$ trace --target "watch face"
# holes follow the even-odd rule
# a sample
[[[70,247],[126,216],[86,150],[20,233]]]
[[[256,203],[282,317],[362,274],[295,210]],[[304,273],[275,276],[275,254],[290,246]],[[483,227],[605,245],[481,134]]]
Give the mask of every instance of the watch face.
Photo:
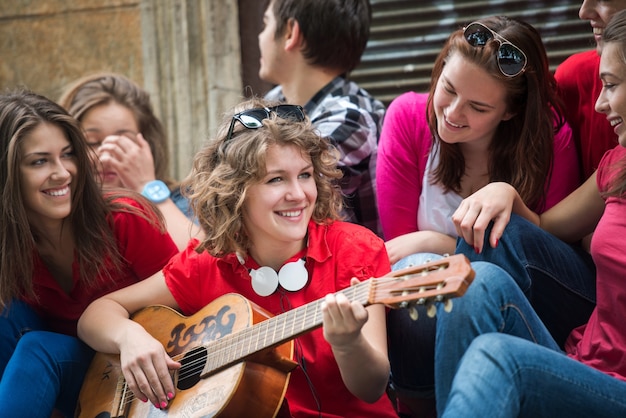
[[[150,200],[155,203],[160,203],[164,201],[170,197],[170,191],[162,181],[156,180],[147,183],[142,192],[143,195]]]

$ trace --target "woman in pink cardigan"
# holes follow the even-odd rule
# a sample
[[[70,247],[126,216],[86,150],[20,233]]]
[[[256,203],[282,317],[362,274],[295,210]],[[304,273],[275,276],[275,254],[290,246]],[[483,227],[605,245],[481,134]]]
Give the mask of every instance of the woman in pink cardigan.
[[[580,177],[578,161],[570,127],[565,122],[555,83],[539,33],[527,23],[504,17],[492,17],[473,22],[451,34],[434,65],[429,94],[406,93],[395,99],[388,108],[380,139],[377,166],[377,189],[380,217],[390,259],[395,269],[443,254],[455,252],[458,236],[451,217],[462,200],[491,182],[502,181],[514,186],[526,204],[538,212],[543,212],[565,197],[579,185]],[[392,382],[399,396],[401,413],[417,414],[432,394],[434,328],[436,322],[421,314],[418,322],[411,321],[405,311],[389,312],[390,356],[392,364]],[[532,279],[532,272],[524,271],[524,267],[502,265],[524,285]],[[591,285],[580,302],[585,316],[592,310],[593,289]],[[561,283],[562,291],[570,290],[566,283]],[[578,324],[558,324],[567,329]]]

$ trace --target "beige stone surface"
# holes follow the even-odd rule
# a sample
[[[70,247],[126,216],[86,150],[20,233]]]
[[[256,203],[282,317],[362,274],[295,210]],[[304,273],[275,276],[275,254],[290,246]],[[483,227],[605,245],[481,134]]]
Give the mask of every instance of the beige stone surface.
[[[0,0],[0,18],[28,15],[34,15],[60,13],[89,9],[93,10],[116,7],[137,7],[139,0]]]
[[[122,73],[141,83],[143,78],[140,10],[138,1],[108,0],[65,1],[60,0],[17,1],[0,0],[0,88],[4,89],[19,86],[25,86],[56,100],[64,87],[78,77],[97,71],[113,71]]]
[[[56,101],[65,88],[76,79],[95,72],[110,71],[121,73],[141,84],[151,95],[155,111],[165,125],[170,143],[170,167],[175,178],[182,178],[189,172],[192,157],[200,146],[214,131],[223,111],[240,100],[242,90],[237,0],[0,0],[0,90],[23,85]]]

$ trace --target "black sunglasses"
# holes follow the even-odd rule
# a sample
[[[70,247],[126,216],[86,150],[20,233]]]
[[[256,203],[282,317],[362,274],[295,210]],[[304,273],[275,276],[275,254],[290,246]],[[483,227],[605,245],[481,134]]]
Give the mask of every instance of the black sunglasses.
[[[280,118],[297,122],[303,122],[305,119],[304,109],[298,105],[290,105],[286,104],[269,107],[249,109],[241,112],[234,115],[231,122],[225,142],[231,139],[233,133],[235,122],[238,121],[245,127],[249,129],[257,129],[263,126],[262,121],[270,117],[271,112],[274,112]]]
[[[502,74],[508,77],[513,77],[518,75],[524,71],[527,63],[527,58],[523,51],[500,35],[481,23],[477,22],[473,22],[464,28],[464,37],[469,44],[474,47],[483,47],[492,39],[500,43],[497,53],[497,63]]]

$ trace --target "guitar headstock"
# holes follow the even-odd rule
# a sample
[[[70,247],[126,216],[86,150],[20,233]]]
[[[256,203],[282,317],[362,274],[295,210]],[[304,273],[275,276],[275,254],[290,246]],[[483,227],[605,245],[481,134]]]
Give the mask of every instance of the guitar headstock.
[[[457,254],[423,264],[394,271],[378,279],[374,279],[371,289],[370,298],[370,303],[380,303],[392,308],[404,308],[416,305],[427,305],[436,302],[444,302],[451,298],[462,296],[474,278],[474,272],[467,257],[461,254]]]

